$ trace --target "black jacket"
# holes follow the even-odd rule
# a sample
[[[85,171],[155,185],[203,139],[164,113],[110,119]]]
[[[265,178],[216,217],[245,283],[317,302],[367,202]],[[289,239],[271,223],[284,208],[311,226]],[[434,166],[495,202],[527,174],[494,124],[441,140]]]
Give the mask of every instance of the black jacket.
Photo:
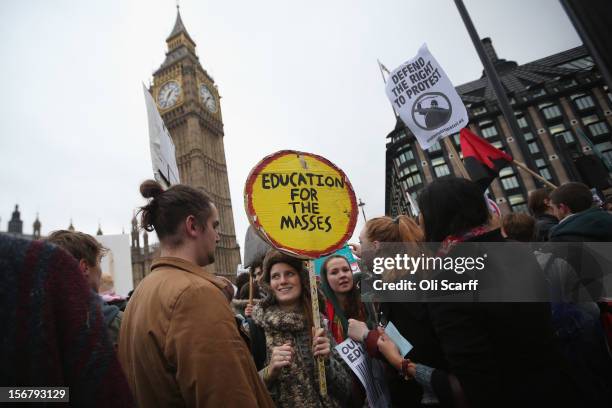
[[[458,378],[470,407],[546,407],[575,406],[576,395],[564,360],[555,348],[551,323],[551,312],[549,303],[486,303],[482,302],[446,303],[428,303],[428,309],[435,334],[448,365],[448,371]],[[530,263],[537,262],[531,253],[527,253],[512,264],[501,265],[509,271],[501,271],[495,268],[481,271],[478,277],[482,280],[495,279],[495,274],[509,272],[519,274],[524,270],[534,270]],[[452,395],[448,394],[449,387],[447,377],[434,375],[434,391],[444,405],[452,404]],[[498,229],[469,240],[479,242],[505,242]],[[453,248],[448,256],[455,256]]]
[[[558,257],[568,262],[576,272],[582,285],[588,293],[591,298],[579,300],[586,301],[597,301],[606,294],[604,288],[604,275],[610,273],[609,266],[609,261],[605,262],[601,253],[602,249],[601,244],[587,244],[591,242],[612,242],[612,215],[599,208],[590,208],[590,209],[574,214],[551,229],[550,236],[550,241],[553,245],[551,250]]]
[[[612,242],[612,215],[605,211],[599,208],[590,208],[590,209],[574,214],[551,229],[550,234],[550,242]]]
[[[407,302],[403,303],[393,302],[381,304],[380,309],[385,320],[393,323],[401,334],[410,342],[413,347],[405,357],[417,363],[441,370],[446,369],[447,365],[441,348],[437,340],[426,303]],[[394,375],[387,379],[393,407],[421,407],[422,389],[416,381],[407,381],[399,375]],[[443,383],[442,387],[447,386]]]
[[[535,241],[540,242],[545,242],[549,240],[549,234],[551,229],[558,224],[558,219],[554,216],[546,213],[535,217]]]

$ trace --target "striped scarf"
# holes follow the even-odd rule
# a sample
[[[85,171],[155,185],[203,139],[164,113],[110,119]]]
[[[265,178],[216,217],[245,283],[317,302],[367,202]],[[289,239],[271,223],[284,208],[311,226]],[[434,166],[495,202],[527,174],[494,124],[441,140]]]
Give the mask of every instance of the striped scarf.
[[[89,288],[75,260],[64,251],[55,246],[39,241],[29,241],[0,234],[0,320],[3,325],[2,341],[0,349],[0,383],[5,386],[70,386],[70,406],[106,406],[110,404],[120,407],[133,406],[131,395],[126,381],[107,334],[98,298]]]

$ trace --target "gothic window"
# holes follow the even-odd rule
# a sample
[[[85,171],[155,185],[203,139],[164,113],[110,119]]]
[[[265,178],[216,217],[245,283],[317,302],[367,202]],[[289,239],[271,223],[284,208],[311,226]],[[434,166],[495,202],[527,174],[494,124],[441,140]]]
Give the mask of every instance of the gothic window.
[[[565,131],[556,133],[555,132],[555,137],[562,137],[565,141],[567,144],[572,143],[576,140],[575,139],[572,133],[572,131],[568,130]]]
[[[494,126],[484,127],[486,128],[481,128],[481,132],[483,136],[484,137],[488,139],[489,138],[491,138],[497,136],[498,134],[496,127],[493,125]]]
[[[508,201],[511,207],[514,212],[527,212],[527,205],[524,196],[521,194],[516,194],[514,195],[508,196]]]
[[[552,180],[552,176],[545,160],[541,158],[535,160],[535,163],[541,176],[548,180]]]
[[[609,132],[609,131],[608,127],[605,122],[599,122],[591,124],[588,127],[591,132],[592,136],[598,136]]]
[[[557,119],[562,117],[562,113],[561,110],[558,105],[556,105],[550,104],[552,105],[541,107],[541,111],[544,116],[546,120],[552,120]]]
[[[549,132],[552,136],[553,135],[560,132],[565,130],[566,129],[565,124],[561,123],[553,126],[549,126]]]
[[[611,164],[612,164],[612,142],[608,141],[601,143],[595,145],[597,149],[607,161]]]
[[[572,95],[572,98],[578,110],[582,111],[585,110],[595,107],[595,104],[593,99],[591,96],[582,94],[577,94],[579,95]]]
[[[422,181],[420,173],[416,164],[413,164],[403,169],[399,174],[399,178],[403,180],[405,188],[407,189],[415,186],[421,184]]]
[[[480,106],[472,109],[472,113],[475,117],[476,116],[483,114],[487,112],[487,108],[484,106]]]
[[[507,190],[519,187],[519,184],[517,179],[516,176],[510,176],[512,177],[508,177],[501,179],[503,188]]]
[[[406,161],[414,160],[414,155],[412,149],[409,147],[403,150],[402,150],[398,157],[399,163],[402,164],[408,162]]]
[[[581,119],[584,126],[588,126],[589,124],[597,122],[600,120],[598,116],[599,115],[593,114],[595,115],[591,115],[583,117]]]
[[[441,146],[439,142],[436,142],[436,143],[429,147],[428,152],[431,153],[438,152],[442,150]]]
[[[529,124],[527,120],[524,116],[519,116],[521,117],[517,117],[517,121],[520,128],[529,128]]]
[[[439,157],[431,160],[431,164],[437,177],[442,177],[450,174],[450,170],[443,157]]]
[[[535,154],[540,152],[540,150],[537,144],[537,141],[534,141],[528,144],[528,146],[529,150],[531,154]]]

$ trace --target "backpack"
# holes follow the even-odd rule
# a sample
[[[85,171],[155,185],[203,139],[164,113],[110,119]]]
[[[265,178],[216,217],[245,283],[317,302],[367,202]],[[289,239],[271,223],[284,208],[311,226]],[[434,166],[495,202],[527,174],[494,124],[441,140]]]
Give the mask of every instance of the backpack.
[[[585,406],[596,407],[606,407],[612,395],[609,385],[612,381],[612,361],[606,346],[606,342],[604,330],[598,309],[594,302],[578,303],[559,301],[562,297],[560,276],[550,269],[555,258],[554,254],[549,258],[544,268],[544,272],[550,284],[552,320],[555,339],[559,349],[569,363],[576,383],[581,393]]]

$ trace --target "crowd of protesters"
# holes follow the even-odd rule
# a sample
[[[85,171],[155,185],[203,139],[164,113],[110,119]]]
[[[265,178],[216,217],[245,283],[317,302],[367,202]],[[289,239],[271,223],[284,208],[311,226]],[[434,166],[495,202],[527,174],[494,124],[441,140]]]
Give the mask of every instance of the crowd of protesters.
[[[219,240],[219,211],[202,191],[180,184],[165,190],[155,181],[144,181],[139,190],[148,203],[140,209],[142,229],[156,232],[160,242],[160,254],[127,302],[102,283],[100,263],[106,249],[86,233],[56,230],[44,241],[29,241],[0,234],[0,316],[4,326],[0,386],[69,386],[71,406],[209,407],[368,407],[365,388],[334,347],[349,338],[364,345],[374,379],[388,395],[390,407],[606,407],[612,405],[612,358],[610,352],[610,313],[605,284],[609,272],[589,250],[589,243],[612,242],[612,202],[596,202],[588,186],[570,182],[554,190],[540,189],[529,194],[529,214],[511,213],[498,219],[491,212],[480,186],[465,179],[445,177],[428,184],[417,197],[420,216],[376,217],[367,221],[352,247],[361,271],[355,274],[347,257],[333,254],[323,261],[318,286],[320,315],[313,314],[310,282],[305,262],[273,249],[250,265],[250,272],[238,276],[236,285],[207,271]],[[527,280],[547,289],[551,301],[527,302],[386,301],[361,295],[360,285],[370,279],[374,258],[387,255],[386,243],[403,244],[416,254],[430,252],[448,257],[464,256],[467,243],[523,243],[526,249],[513,262],[496,265],[478,276],[485,285],[503,275],[520,276],[538,269],[539,273]],[[384,327],[390,322],[413,347],[404,356]],[[381,275],[385,282],[402,280],[406,272],[389,267]],[[319,393],[318,363],[324,361],[327,394]],[[416,271],[426,277],[430,271]]]

